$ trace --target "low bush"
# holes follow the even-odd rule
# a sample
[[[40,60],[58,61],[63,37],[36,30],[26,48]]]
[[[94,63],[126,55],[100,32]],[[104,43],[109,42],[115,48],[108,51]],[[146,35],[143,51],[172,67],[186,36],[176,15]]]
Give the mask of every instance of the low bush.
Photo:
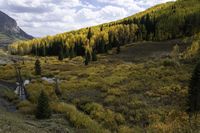
[[[0,96],[11,102],[14,102],[18,100],[18,96],[14,93],[14,91],[4,87],[0,87]]]
[[[162,62],[163,66],[168,67],[176,67],[180,66],[180,63],[174,60],[170,59],[166,59]]]
[[[34,114],[36,110],[36,105],[35,105],[30,102],[26,100],[24,101],[22,101],[18,104],[17,105],[18,110],[22,113],[27,114]]]
[[[90,118],[90,117],[83,113],[77,110],[75,106],[69,104],[63,103],[52,103],[52,106],[51,104],[53,111],[55,111],[56,112],[65,114],[67,119],[72,123],[74,127],[79,128],[86,128],[88,131],[88,133],[109,133],[109,131],[104,129],[105,128],[103,128],[95,121]]]
[[[100,123],[104,125],[104,127],[105,127],[113,131],[116,131],[117,130],[119,125],[121,125],[125,123],[125,119],[124,116],[119,113],[116,113],[110,110],[111,109],[106,109],[101,105],[97,103],[93,103],[95,102],[91,103],[87,103],[82,109],[91,116],[91,118],[96,120]]]

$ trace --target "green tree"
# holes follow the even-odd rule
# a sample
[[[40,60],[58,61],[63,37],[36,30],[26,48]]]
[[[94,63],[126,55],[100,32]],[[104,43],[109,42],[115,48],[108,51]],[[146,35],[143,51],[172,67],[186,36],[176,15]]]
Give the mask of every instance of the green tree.
[[[85,61],[84,62],[86,66],[89,64],[90,58],[90,53],[88,52],[86,52],[85,57]]]
[[[63,46],[60,46],[60,52],[59,50],[58,60],[62,61],[64,59]]]
[[[96,50],[93,50],[92,55],[92,61],[97,61],[97,59]]]
[[[38,98],[38,101],[36,110],[35,117],[38,119],[45,119],[50,118],[52,113],[51,109],[49,105],[49,99],[46,93],[42,90]]]
[[[188,94],[188,112],[189,114],[193,114],[197,115],[200,110],[200,61],[196,66],[193,72],[189,87]]]
[[[37,75],[41,75],[41,67],[40,60],[38,58],[35,63],[35,74]]]
[[[72,48],[74,47],[70,48],[69,52],[70,56],[70,59],[74,58],[75,56],[74,48]]]
[[[91,28],[89,28],[87,36],[87,38],[90,42],[91,39],[93,34]]]

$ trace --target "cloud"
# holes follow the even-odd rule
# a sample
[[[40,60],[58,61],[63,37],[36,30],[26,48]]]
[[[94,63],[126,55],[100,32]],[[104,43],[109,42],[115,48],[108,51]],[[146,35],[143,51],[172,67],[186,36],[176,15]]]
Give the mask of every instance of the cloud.
[[[123,18],[145,9],[156,4],[169,1],[167,0],[150,0],[152,1],[146,0],[0,0],[0,9],[10,16],[14,18],[22,29],[28,33],[36,37],[46,36],[47,35],[51,35],[85,27],[107,22]]]
[[[102,17],[102,18],[107,20],[112,19],[110,20],[118,19],[122,18],[128,15],[128,12],[123,8],[112,6],[107,6],[103,8],[102,8],[100,12],[100,14]]]

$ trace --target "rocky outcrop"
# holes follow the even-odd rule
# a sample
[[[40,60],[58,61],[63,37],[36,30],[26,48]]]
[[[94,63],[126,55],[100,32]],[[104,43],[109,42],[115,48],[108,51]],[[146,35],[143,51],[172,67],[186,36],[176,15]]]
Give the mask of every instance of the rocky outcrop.
[[[24,32],[17,24],[17,23],[14,19],[10,17],[6,14],[0,11],[0,46],[9,44],[10,43],[11,43],[16,40],[30,39],[34,38],[33,37]]]

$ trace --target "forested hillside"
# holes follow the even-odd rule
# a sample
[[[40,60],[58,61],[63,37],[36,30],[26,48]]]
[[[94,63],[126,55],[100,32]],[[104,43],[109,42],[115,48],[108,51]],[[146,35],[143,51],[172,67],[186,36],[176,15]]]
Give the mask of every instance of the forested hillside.
[[[39,38],[28,41],[19,41],[9,46],[10,54],[29,55],[34,56],[19,56],[6,54],[2,57],[10,61],[8,62],[4,61],[0,67],[0,100],[13,104],[16,112],[7,112],[7,105],[0,104],[0,132],[4,133],[9,132],[21,133],[23,131],[28,133],[59,132],[66,133],[70,132],[75,133],[199,133],[200,129],[200,89],[200,65],[199,61],[200,57],[200,0],[180,0],[158,5],[147,10],[121,20],[92,27],[85,28],[56,35]],[[14,85],[16,81],[24,87],[25,98],[22,100],[19,94],[17,96],[8,84]],[[95,57],[97,61],[85,66],[89,60],[95,60]],[[108,52],[108,54],[95,54]],[[83,64],[84,60],[85,55],[85,65]]]
[[[133,42],[147,40],[147,41],[154,40],[158,41],[184,37],[187,36],[191,36],[200,31],[200,13],[200,0],[179,0],[175,2],[170,2],[163,4],[158,5],[145,11],[126,18],[121,20],[88,28],[81,29],[77,31],[73,31],[60,34],[53,36],[48,36],[44,38],[35,39],[28,41],[20,41],[15,43],[11,45],[9,49],[12,54],[18,54],[22,55],[31,54],[41,56],[62,55],[65,57],[70,57],[72,58],[79,55],[83,56],[87,53],[92,56],[92,52],[99,53],[104,53],[114,47],[119,47],[122,45]]]

